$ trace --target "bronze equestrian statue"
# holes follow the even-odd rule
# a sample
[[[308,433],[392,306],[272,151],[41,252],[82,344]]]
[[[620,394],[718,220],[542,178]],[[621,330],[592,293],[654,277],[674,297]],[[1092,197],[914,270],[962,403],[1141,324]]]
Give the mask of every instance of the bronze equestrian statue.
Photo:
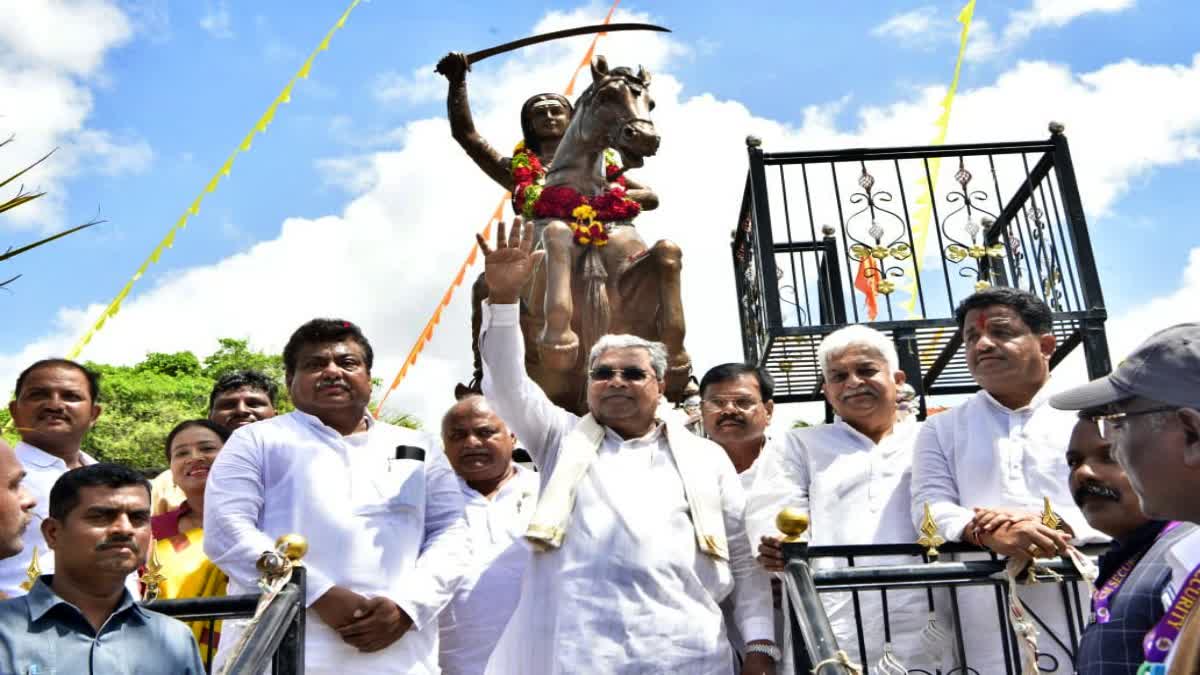
[[[540,94],[527,100],[520,111],[523,139],[511,157],[503,157],[475,131],[467,99],[465,76],[469,67],[463,54],[449,53],[436,67],[450,81],[447,105],[453,136],[484,172],[513,195],[513,211],[532,220],[546,256],[522,298],[522,327],[527,342],[526,369],[556,403],[573,410],[582,410],[586,383],[584,360],[593,342],[603,333],[631,333],[666,343],[669,354],[667,398],[680,401],[692,368],[683,344],[685,329],[679,286],[681,255],[679,247],[665,239],[648,248],[631,224],[636,213],[658,206],[654,192],[624,175],[658,150],[659,137],[648,115],[654,104],[647,90],[651,79],[644,69],[610,68],[601,56],[592,65],[592,83],[574,105],[557,94]],[[481,274],[473,289],[473,345],[475,352],[475,379],[471,386],[477,388],[481,373],[476,342],[480,326],[480,303],[488,294]]]

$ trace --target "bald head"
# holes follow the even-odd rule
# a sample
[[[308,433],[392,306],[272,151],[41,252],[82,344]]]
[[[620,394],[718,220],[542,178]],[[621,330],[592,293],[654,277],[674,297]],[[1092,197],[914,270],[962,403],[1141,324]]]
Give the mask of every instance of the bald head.
[[[23,486],[25,472],[21,463],[12,448],[0,437],[0,559],[7,558],[20,553],[23,548],[23,535],[32,517],[32,510],[37,502]]]
[[[503,481],[513,473],[512,456],[515,445],[515,437],[482,396],[473,395],[456,402],[444,415],[442,423],[442,438],[447,458],[458,475],[472,487],[486,495],[494,492]]]

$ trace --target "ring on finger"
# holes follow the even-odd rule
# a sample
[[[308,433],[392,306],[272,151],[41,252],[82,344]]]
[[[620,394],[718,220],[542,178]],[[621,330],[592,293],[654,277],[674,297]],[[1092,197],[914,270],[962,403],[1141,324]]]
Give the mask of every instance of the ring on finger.
[[[1027,553],[1031,555],[1036,557],[1040,550],[1036,544],[1031,543],[1026,549]]]

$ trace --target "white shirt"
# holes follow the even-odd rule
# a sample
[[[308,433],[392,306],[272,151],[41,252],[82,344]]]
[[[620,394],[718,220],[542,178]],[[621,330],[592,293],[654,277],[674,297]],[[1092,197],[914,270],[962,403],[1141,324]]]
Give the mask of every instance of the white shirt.
[[[921,425],[910,418],[900,422],[878,444],[839,418],[832,423],[789,431],[783,444],[775,445],[759,459],[759,477],[748,497],[748,511],[757,515],[750,527],[751,533],[778,536],[773,517],[789,505],[809,514],[808,543],[813,546],[839,546],[916,543],[917,535],[910,518],[912,448]],[[930,616],[925,591],[889,590],[887,595],[892,642],[896,656],[909,669],[922,668],[931,671],[941,663],[942,654],[930,654],[920,638]],[[852,595],[846,592],[820,594],[839,644],[857,662],[862,664]],[[882,600],[877,590],[858,594],[868,664],[873,671],[882,653],[884,633]],[[855,565],[913,564],[916,560],[907,556],[856,557]],[[813,568],[845,567],[845,558],[813,558]],[[943,631],[950,632],[949,617],[945,614],[939,617]]]
[[[440,616],[440,664],[444,675],[481,675],[494,648],[517,605],[521,583],[531,552],[523,536],[535,509],[539,490],[539,478],[536,472],[514,464],[516,473],[490,500],[473,489],[459,476],[458,481],[466,502],[466,519],[471,535],[474,558],[471,569]]]
[[[68,470],[63,460],[25,442],[19,442],[13,450],[27,473],[22,485],[38,501],[32,512],[33,517],[23,536],[24,548],[18,555],[0,561],[0,590],[9,597],[18,597],[28,593],[19,585],[27,581],[27,572],[35,546],[38,552],[39,564],[42,574],[51,574],[54,570],[54,555],[45,542],[40,525],[49,515],[49,496],[54,483]],[[96,463],[95,459],[81,451],[79,460],[83,466]]]
[[[1076,532],[1076,543],[1107,542],[1108,537],[1089,526],[1071,495],[1065,454],[1070,435],[1078,419],[1074,412],[1054,409],[1048,404],[1049,392],[1044,386],[1028,406],[1012,411],[983,390],[948,411],[929,417],[917,439],[913,462],[912,522],[919,524],[923,516],[923,505],[928,502],[941,535],[948,541],[960,541],[962,531],[974,516],[973,507],[1006,507],[1041,513],[1044,497],[1049,497],[1055,512]]]
[[[306,626],[306,672],[343,675],[389,673],[437,673],[437,614],[448,601],[470,565],[470,544],[463,513],[463,500],[455,475],[429,434],[381,423],[372,423],[367,432],[346,437],[306,413],[297,411],[237,429],[216,459],[206,485],[204,553],[230,577],[229,594],[256,592],[256,561],[282,534],[297,533],[308,538],[306,604],[310,605],[336,584],[368,597],[386,596],[407,613],[415,625],[388,649],[364,654],[346,643],[310,609]],[[393,458],[398,445],[421,446],[427,453],[426,461]],[[219,648],[224,652],[233,647],[236,639],[226,628]]]
[[[728,563],[699,551],[681,479],[661,425],[643,437],[625,440],[608,429],[593,463],[577,487],[573,513],[561,548],[533,555],[522,584],[520,602],[489,663],[487,672],[514,675],[573,673],[623,674],[672,672],[693,675],[728,675],[732,656],[718,603],[732,593],[738,626],[749,641],[774,639],[768,578],[755,561],[744,528],[744,495],[733,466],[720,448],[712,443],[712,471],[718,472],[724,522],[730,555]],[[524,371],[524,349],[516,305],[486,306],[480,345],[484,363],[483,391],[498,413],[523,441],[541,470],[543,486],[555,468],[560,443],[579,421],[577,416],[554,406]]]
[[[1015,411],[1007,408],[982,389],[958,406],[928,418],[918,436],[914,452],[912,522],[920,523],[927,502],[939,531],[947,541],[960,541],[963,529],[973,517],[973,507],[1005,507],[1040,513],[1044,507],[1043,498],[1048,496],[1055,512],[1073,528],[1076,543],[1106,542],[1108,538],[1089,525],[1071,496],[1065,454],[1070,436],[1078,418],[1074,412],[1054,409],[1048,403],[1050,391],[1045,385],[1028,405]],[[969,644],[968,666],[982,673],[1003,672],[1004,664],[1000,643],[995,594],[990,587],[960,588],[958,595],[964,634],[986,636]],[[1053,631],[1063,643],[1068,643],[1070,632],[1059,584],[1037,584],[1018,587],[1020,600],[1045,623],[1039,625],[1038,650],[1055,658],[1063,669],[1069,667],[1071,658],[1046,631]],[[1079,581],[1079,596],[1088,598],[1091,589]]]

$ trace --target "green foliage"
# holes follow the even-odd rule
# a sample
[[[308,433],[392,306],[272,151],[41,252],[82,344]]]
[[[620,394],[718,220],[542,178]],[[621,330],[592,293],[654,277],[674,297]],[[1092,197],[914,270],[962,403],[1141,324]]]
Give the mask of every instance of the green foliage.
[[[422,421],[415,416],[408,413],[389,413],[385,412],[379,417],[380,421],[397,426],[418,430],[422,429],[423,425]]]
[[[792,429],[807,428],[813,426],[808,422],[798,417],[793,423],[791,427]]]

